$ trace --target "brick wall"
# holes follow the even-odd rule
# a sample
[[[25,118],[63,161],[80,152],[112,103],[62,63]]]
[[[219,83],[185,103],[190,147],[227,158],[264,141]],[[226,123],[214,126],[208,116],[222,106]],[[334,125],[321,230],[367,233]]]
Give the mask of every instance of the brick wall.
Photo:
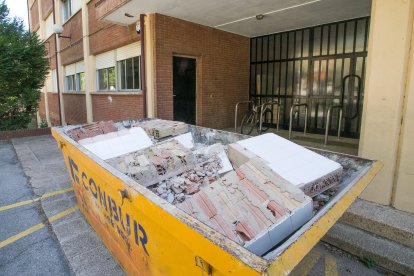
[[[52,11],[53,7],[53,0],[42,0],[41,5],[41,7],[42,17],[44,21]]]
[[[48,93],[48,101],[49,111],[49,115],[52,125],[60,125],[59,107],[58,98],[58,94],[56,93]]]
[[[96,16],[98,19],[101,18],[113,10],[120,6],[130,1],[128,0],[97,0],[99,1],[95,1],[94,8],[95,6]]]
[[[83,60],[83,47],[82,18],[82,14],[81,9],[67,21],[63,26],[64,32],[63,30],[62,36],[70,36],[70,39],[64,38],[60,38],[61,52],[61,57],[62,65],[66,65],[71,64],[80,60]]]
[[[36,0],[33,4],[31,8],[30,9],[30,14],[31,26],[31,30],[32,32],[36,32],[38,30],[39,26],[39,16],[38,1]]]
[[[48,53],[50,69],[52,70],[56,69],[56,46],[55,42],[54,35],[51,35],[46,41],[45,46]]]
[[[93,117],[94,121],[107,120],[111,120],[134,119],[143,118],[143,104],[142,95],[104,95],[106,94],[99,95],[96,94],[92,95]]]
[[[163,15],[157,14],[152,18],[155,18],[155,89],[157,100],[157,117],[168,119],[173,119],[173,100],[172,96],[173,84],[172,59],[174,54],[184,55],[197,58],[197,124],[208,127],[221,128],[233,126],[234,122],[234,109],[236,102],[248,99],[249,61],[249,38],[237,35]]]
[[[63,93],[64,105],[65,115],[65,119],[67,124],[76,124],[85,123],[87,122],[86,109],[86,103],[85,94],[73,94]]]
[[[49,128],[39,128],[37,129],[25,129],[10,131],[0,131],[0,140],[6,140],[16,138],[27,137],[31,136],[50,135],[51,133],[51,129]]]
[[[38,107],[39,115],[41,119],[46,119],[45,101],[45,98],[46,94],[44,93],[40,93],[40,99]]]
[[[114,24],[102,21],[99,21],[96,13],[95,4],[100,1],[95,0],[91,0],[88,4],[90,43],[90,53],[94,55],[117,48],[134,42],[139,40],[139,36],[136,34],[135,25],[127,26],[116,25]]]

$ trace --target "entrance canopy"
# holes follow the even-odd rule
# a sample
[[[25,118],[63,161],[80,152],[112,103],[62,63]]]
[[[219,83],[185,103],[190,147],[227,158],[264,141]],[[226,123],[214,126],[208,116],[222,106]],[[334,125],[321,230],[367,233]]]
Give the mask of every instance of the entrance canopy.
[[[139,18],[139,14],[158,13],[170,16],[249,37],[253,37],[261,35],[295,29],[370,15],[371,0],[256,0],[189,0],[129,0],[119,6],[106,14],[103,19],[109,21],[127,25],[136,22]]]

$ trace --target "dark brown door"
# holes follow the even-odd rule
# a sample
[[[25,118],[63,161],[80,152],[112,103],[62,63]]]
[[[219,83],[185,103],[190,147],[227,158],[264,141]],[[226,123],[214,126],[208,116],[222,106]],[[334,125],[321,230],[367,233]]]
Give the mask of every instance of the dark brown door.
[[[175,121],[181,121],[190,124],[196,124],[196,59],[192,58],[180,57],[173,56],[173,110],[174,114],[173,117]]]

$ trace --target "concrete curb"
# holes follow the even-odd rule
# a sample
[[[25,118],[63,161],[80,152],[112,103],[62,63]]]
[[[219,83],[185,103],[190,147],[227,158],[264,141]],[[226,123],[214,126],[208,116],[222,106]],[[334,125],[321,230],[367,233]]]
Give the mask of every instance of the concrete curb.
[[[382,267],[388,270],[407,275],[414,275],[414,250],[410,248],[384,238],[376,236],[367,232],[342,223],[336,223],[322,240],[341,249],[361,258],[367,258],[373,260],[377,266]]]
[[[412,248],[414,249],[414,214],[410,214],[402,211],[397,210],[391,207],[378,204],[362,200],[357,200],[341,218],[341,222],[375,234],[386,238]]]

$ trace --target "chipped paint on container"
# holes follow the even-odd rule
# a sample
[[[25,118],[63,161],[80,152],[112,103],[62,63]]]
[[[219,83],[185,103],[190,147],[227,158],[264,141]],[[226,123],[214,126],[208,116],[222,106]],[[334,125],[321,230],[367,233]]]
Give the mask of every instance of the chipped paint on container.
[[[288,274],[313,247],[346,210],[369,183],[382,166],[379,162],[342,154],[311,149],[339,163],[344,167],[344,174],[338,194],[315,215],[309,222],[304,225],[288,239],[264,256],[257,256],[242,246],[230,240],[156,195],[103,161],[65,134],[67,128],[53,128],[52,133],[62,151],[72,182],[80,209],[105,244],[128,274],[157,275],[193,275],[197,274],[226,275],[279,275]],[[196,143],[211,145],[217,143],[229,144],[247,138],[247,136],[195,126],[188,126]]]

